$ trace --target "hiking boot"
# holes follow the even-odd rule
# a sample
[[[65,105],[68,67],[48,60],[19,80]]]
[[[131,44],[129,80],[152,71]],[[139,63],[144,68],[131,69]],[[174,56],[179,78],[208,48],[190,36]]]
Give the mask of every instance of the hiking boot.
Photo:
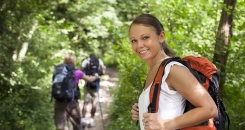
[[[88,126],[88,128],[93,128],[94,126],[94,124],[89,123]]]
[[[86,123],[84,122],[82,122],[81,125],[84,130],[86,126]]]

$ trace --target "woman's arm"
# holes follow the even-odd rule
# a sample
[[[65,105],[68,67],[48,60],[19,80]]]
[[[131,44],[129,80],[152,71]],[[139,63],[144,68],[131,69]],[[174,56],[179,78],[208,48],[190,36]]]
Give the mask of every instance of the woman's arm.
[[[88,76],[84,74],[82,78],[84,80],[88,82],[92,82],[99,78],[99,76],[96,72],[95,76]]]
[[[177,91],[183,96],[192,104],[197,108],[191,110],[187,112],[182,115],[175,118],[167,121],[163,123],[164,128],[169,129],[176,129],[183,128],[196,125],[197,124],[201,123],[211,118],[217,116],[218,112],[217,108],[213,100],[209,94],[205,89],[197,80],[189,70],[184,67],[173,65],[175,66],[171,67],[170,72],[166,80],[166,83],[167,81],[169,87]]]

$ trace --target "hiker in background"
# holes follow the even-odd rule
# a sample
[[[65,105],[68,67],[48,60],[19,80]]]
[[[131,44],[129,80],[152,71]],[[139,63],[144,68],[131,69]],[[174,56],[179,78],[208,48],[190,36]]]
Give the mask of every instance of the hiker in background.
[[[64,130],[65,128],[65,123],[68,115],[72,124],[74,130],[82,130],[81,122],[81,118],[80,109],[78,101],[78,97],[75,96],[75,99],[71,101],[67,101],[57,100],[56,98],[55,102],[54,115],[54,119],[55,125],[57,130]],[[74,54],[70,53],[68,53],[64,58],[64,64],[69,66],[73,66],[71,67],[74,68],[75,84],[76,84],[75,87],[79,90],[78,86],[77,85],[80,79],[82,79],[88,82],[90,82],[94,81],[99,78],[98,74],[95,74],[95,76],[86,76],[86,74],[80,70],[76,70],[75,68],[76,62],[76,58]],[[55,75],[54,76],[55,78]]]
[[[96,105],[98,100],[99,84],[100,80],[99,79],[93,82],[86,82],[86,84],[84,88],[84,102],[82,110],[82,125],[84,129],[86,125],[86,120],[85,118],[87,110],[87,106],[90,101],[92,104],[91,115],[90,120],[88,126],[88,128],[90,128],[94,127],[94,118],[96,110]],[[83,60],[82,63],[81,70],[85,72],[86,74],[87,75],[92,76],[96,73],[98,73],[100,76],[106,73],[105,72],[106,67],[101,59],[96,57],[94,54],[90,54],[89,58]],[[96,86],[96,81],[97,83],[98,86]]]
[[[158,113],[148,113],[149,98],[150,86],[153,81],[157,71],[159,67],[163,60],[174,56],[173,51],[169,49],[165,40],[165,36],[164,29],[161,23],[155,16],[148,14],[143,14],[139,16],[131,23],[129,32],[131,44],[133,50],[141,59],[145,61],[148,67],[148,73],[145,84],[144,89],[139,97],[138,102],[133,105],[131,111],[133,120],[139,120],[141,130],[168,130],[185,128],[187,127],[196,125],[216,116],[218,113],[217,108],[213,100],[209,94],[205,89],[186,67],[182,64],[178,62],[173,61],[166,65],[164,75],[162,79],[159,101]],[[187,100],[196,107],[184,114],[185,105]]]

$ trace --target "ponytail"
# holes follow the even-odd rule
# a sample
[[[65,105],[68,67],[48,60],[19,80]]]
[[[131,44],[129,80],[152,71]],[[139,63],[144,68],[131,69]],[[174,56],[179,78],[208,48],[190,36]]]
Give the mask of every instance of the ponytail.
[[[165,54],[171,57],[174,57],[174,53],[172,49],[170,49],[165,41],[162,43],[163,52],[164,50]]]

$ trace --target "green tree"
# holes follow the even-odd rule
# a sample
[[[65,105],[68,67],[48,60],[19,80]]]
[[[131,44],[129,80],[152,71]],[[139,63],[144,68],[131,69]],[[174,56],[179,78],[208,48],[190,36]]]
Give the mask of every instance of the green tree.
[[[226,74],[226,70],[227,60],[229,55],[230,39],[232,37],[233,19],[234,9],[235,11],[236,0],[224,0],[224,7],[223,7],[220,19],[218,30],[216,38],[215,48],[213,60],[214,63],[220,71],[221,72],[220,77],[221,77],[219,90],[221,95],[223,92],[225,82]]]
[[[220,75],[225,79],[223,86],[225,91],[221,92],[231,120],[231,129],[244,129],[244,117],[240,116],[245,112],[240,108],[244,108],[244,70],[242,64],[244,61],[244,51],[245,47],[243,43],[244,35],[243,28],[244,30],[244,4],[244,0],[238,0],[236,8],[233,0],[226,1],[220,0],[216,1],[210,0],[190,1],[172,0],[167,2],[162,0],[156,1],[145,0],[140,2],[134,9],[138,7],[141,8],[141,4],[147,5],[145,9],[139,10],[135,14],[131,12],[125,16],[133,16],[131,17],[123,17],[125,22],[124,23],[126,29],[122,28],[117,34],[121,34],[119,39],[124,39],[123,41],[119,41],[116,47],[120,53],[129,54],[120,56],[120,59],[125,59],[128,57],[135,60],[121,60],[119,70],[121,74],[120,78],[119,87],[115,92],[115,99],[114,103],[116,107],[114,107],[111,114],[113,119],[113,121],[110,129],[135,129],[135,122],[131,120],[131,114],[129,111],[133,103],[137,102],[138,95],[142,90],[142,84],[144,81],[146,73],[145,67],[141,60],[137,59],[130,48],[127,35],[128,31],[128,25],[134,17],[142,13],[151,13],[158,17],[162,22],[165,28],[166,38],[167,42],[174,50],[177,56],[183,57],[187,55],[199,55],[207,57],[210,60],[225,68],[226,70],[221,70],[222,74]],[[213,55],[221,51],[217,51],[217,37],[228,39],[222,35],[218,35],[222,29],[222,25],[225,20],[231,25],[229,29],[233,31],[233,36],[228,38],[230,46],[227,50],[223,44],[220,49],[224,49],[219,55],[218,63]],[[220,62],[221,59],[226,57],[220,56],[226,54],[229,52],[227,56],[228,60],[224,62]],[[127,111],[128,115],[127,115],[121,111]],[[134,99],[128,100],[130,97]],[[127,7],[131,7],[129,4]],[[132,70],[138,70],[136,71],[130,71]],[[225,78],[223,74],[226,74]]]
[[[77,65],[79,68],[81,59],[87,56],[91,52],[103,56],[113,53],[111,46],[114,40],[112,32],[113,28],[119,28],[120,22],[115,14],[115,9],[111,6],[114,5],[113,1],[87,1],[81,0],[77,1],[69,0],[68,1],[62,0],[54,1],[38,0],[34,1],[26,0],[4,0],[0,2],[0,57],[0,66],[4,69],[0,69],[0,83],[1,87],[0,97],[1,107],[0,111],[2,115],[0,118],[0,129],[11,130],[27,130],[54,129],[53,116],[53,103],[50,103],[51,82],[53,70],[53,66],[61,62],[64,55],[68,52],[73,52],[78,57]],[[115,64],[114,60],[108,60],[114,58],[112,55],[107,61],[112,61],[111,64]],[[97,8],[99,6],[102,8]]]

